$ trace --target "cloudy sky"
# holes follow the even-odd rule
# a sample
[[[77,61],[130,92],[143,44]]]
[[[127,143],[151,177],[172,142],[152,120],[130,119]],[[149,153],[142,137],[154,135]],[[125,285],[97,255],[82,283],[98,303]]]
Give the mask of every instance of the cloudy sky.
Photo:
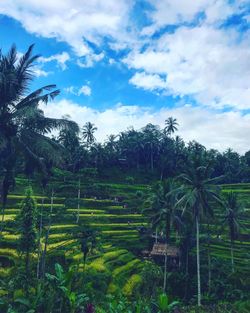
[[[46,115],[56,117],[68,114],[82,126],[87,120],[95,123],[98,128],[97,135],[98,140],[104,140],[108,134],[117,133],[132,125],[137,129],[149,123],[164,125],[164,120],[170,116],[176,117],[180,125],[179,134],[187,141],[194,139],[209,147],[222,151],[230,147],[241,153],[250,150],[250,0],[85,0],[0,0],[0,46],[5,53],[12,43],[16,43],[19,52],[23,53],[31,43],[35,43],[35,53],[42,55],[34,68],[37,78],[31,88],[55,82],[62,92],[55,102],[42,107]]]

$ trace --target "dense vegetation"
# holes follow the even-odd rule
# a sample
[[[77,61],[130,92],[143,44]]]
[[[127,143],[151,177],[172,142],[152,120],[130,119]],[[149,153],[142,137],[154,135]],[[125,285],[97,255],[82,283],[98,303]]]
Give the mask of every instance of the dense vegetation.
[[[0,289],[0,312],[19,312],[117,312],[249,312],[249,255],[250,151],[243,156],[229,149],[223,153],[208,149],[196,142],[185,143],[179,136],[175,136],[179,126],[175,118],[168,117],[164,129],[150,123],[140,130],[129,129],[117,135],[110,135],[105,143],[96,143],[94,123],[86,122],[81,128],[68,117],[58,120],[45,117],[39,107],[39,103],[51,101],[60,92],[51,84],[27,95],[29,84],[33,80],[32,67],[38,56],[32,56],[32,46],[19,60],[14,46],[7,55],[0,54],[0,178],[1,182]],[[159,243],[172,248],[178,253],[154,255],[150,252]],[[58,135],[50,135],[57,128]]]

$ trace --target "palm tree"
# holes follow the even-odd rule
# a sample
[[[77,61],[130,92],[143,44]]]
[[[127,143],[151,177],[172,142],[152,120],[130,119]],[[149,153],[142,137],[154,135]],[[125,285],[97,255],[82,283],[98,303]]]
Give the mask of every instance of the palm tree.
[[[159,151],[159,145],[161,137],[161,133],[159,127],[155,125],[149,123],[142,129],[143,137],[143,145],[146,157],[148,154],[149,156],[151,172],[152,171],[154,170],[154,159],[157,153],[158,155]]]
[[[170,240],[171,228],[172,225],[177,226],[180,220],[176,211],[176,207],[177,195],[180,190],[173,179],[169,179],[169,180],[162,182],[156,184],[153,189],[153,194],[148,200],[148,208],[145,209],[146,213],[148,211],[150,216],[153,227],[163,227],[165,231],[166,243],[168,244]],[[163,289],[165,290],[166,286],[167,264],[167,253],[165,254],[164,271],[164,284]]]
[[[199,167],[190,168],[187,173],[182,175],[181,178],[184,183],[183,188],[183,193],[182,197],[178,200],[177,205],[183,209],[183,213],[187,210],[191,210],[191,213],[195,221],[196,229],[196,245],[197,267],[197,286],[198,306],[202,305],[201,304],[201,294],[200,271],[200,229],[199,231],[200,224],[200,220],[203,215],[212,215],[212,209],[210,205],[210,201],[221,202],[221,201],[212,184],[219,180],[221,177],[214,178],[210,178],[209,171],[209,166],[197,166]]]
[[[14,183],[15,172],[14,174],[17,157],[21,154],[24,161],[32,161],[33,164],[36,163],[38,168],[45,170],[44,160],[56,160],[60,159],[60,146],[50,138],[46,136],[54,129],[59,129],[63,127],[78,127],[76,123],[63,119],[45,118],[43,111],[38,108],[41,102],[47,104],[49,100],[53,100],[59,93],[55,85],[48,85],[40,88],[27,95],[30,84],[35,76],[32,67],[39,56],[37,55],[32,55],[33,45],[30,46],[27,51],[22,57],[18,58],[16,47],[13,45],[7,55],[3,55],[0,50],[0,148],[0,161],[2,165],[4,173],[1,189],[2,215],[2,222],[4,219],[4,214],[7,197],[10,188]]]
[[[94,124],[90,122],[86,122],[82,129],[82,139],[85,140],[86,140],[87,146],[89,146],[93,143],[94,143],[96,139],[95,138],[94,134],[97,129]]]
[[[169,179],[162,182],[158,182],[153,189],[153,194],[149,200],[149,208],[145,209],[145,211],[148,211],[151,218],[152,223],[154,227],[159,226],[163,224],[164,226],[166,241],[168,243],[170,239],[171,227],[176,221],[177,216],[176,213],[176,204],[178,191],[180,190],[173,179]]]
[[[232,272],[236,271],[235,270],[234,261],[234,242],[237,237],[239,233],[240,228],[242,227],[240,223],[240,218],[241,218],[244,211],[239,202],[236,194],[232,192],[230,192],[226,197],[226,199],[224,205],[226,210],[225,213],[222,228],[227,224],[229,232],[229,236],[231,245],[230,250],[231,248],[231,256]]]
[[[177,123],[177,119],[172,117],[169,117],[169,118],[165,120],[165,126],[164,131],[166,134],[171,136],[173,133],[179,129],[176,127],[180,125]]]

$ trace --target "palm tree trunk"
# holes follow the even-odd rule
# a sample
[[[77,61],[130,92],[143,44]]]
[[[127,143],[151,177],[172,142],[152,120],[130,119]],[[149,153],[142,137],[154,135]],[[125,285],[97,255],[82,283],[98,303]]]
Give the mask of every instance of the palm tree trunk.
[[[151,169],[152,173],[154,169],[153,158],[153,151],[152,142],[150,146],[151,146],[151,155],[150,153],[151,157]]]
[[[165,227],[166,225],[166,231],[165,229],[166,233],[166,241],[167,245],[169,243],[170,235],[170,217],[168,213],[166,219],[166,223]]]
[[[210,295],[211,289],[211,278],[212,274],[211,269],[211,258],[210,243],[210,225],[208,222],[208,292]]]
[[[211,270],[211,258],[210,249],[210,245],[209,243],[208,254],[208,292],[210,295],[211,289],[211,275],[212,277],[211,273],[212,275]]]
[[[200,273],[200,250],[199,233],[199,220],[197,215],[196,218],[196,246],[197,264],[197,292],[198,302],[198,306],[201,306],[201,290]]]
[[[167,248],[165,252],[164,267],[164,278],[163,289],[164,293],[166,291],[166,287],[167,273]]]
[[[232,272],[233,274],[235,272],[234,265],[234,253],[233,240],[231,240],[231,258]]]
[[[188,248],[189,250],[188,246],[187,246],[185,262],[186,263],[185,266],[185,288],[184,299],[187,299],[188,289],[189,285],[188,287],[189,269],[189,257]]]
[[[6,167],[6,173],[3,180],[1,188],[1,194],[0,194],[2,206],[1,215],[2,213],[1,225],[0,234],[2,234],[4,227],[5,208],[6,208],[7,197],[9,192],[9,190],[12,184],[13,174],[13,170],[11,162],[8,162],[7,166]]]
[[[76,222],[78,225],[79,220],[80,206],[80,179],[79,177],[78,186],[78,198],[77,211],[77,215]]]
[[[44,248],[42,258],[42,275],[43,279],[45,275],[45,267],[46,259],[47,249],[49,237],[50,230],[51,226],[51,222],[53,209],[54,197],[54,192],[52,188],[51,201],[51,203],[49,219],[49,223],[46,235],[45,240]]]
[[[44,198],[42,198],[42,205],[40,215],[39,229],[38,246],[38,252],[37,269],[37,279],[39,279],[40,275],[40,267],[41,251],[41,238],[42,234],[43,220],[43,216],[42,216],[44,204]]]

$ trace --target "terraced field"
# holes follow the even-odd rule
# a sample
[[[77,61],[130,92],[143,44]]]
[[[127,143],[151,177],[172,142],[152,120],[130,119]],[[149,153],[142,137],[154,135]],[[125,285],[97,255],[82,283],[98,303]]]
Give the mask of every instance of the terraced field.
[[[45,227],[43,231],[42,246],[45,241],[45,233],[48,227],[48,215],[52,209],[48,251],[48,257],[62,258],[67,264],[77,265],[79,271],[89,271],[94,270],[101,273],[105,273],[109,277],[108,292],[114,292],[118,289],[130,296],[133,290],[141,280],[140,272],[144,262],[136,257],[136,253],[145,247],[140,239],[138,229],[142,226],[147,227],[148,221],[142,214],[136,198],[136,191],[148,192],[148,186],[140,185],[116,184],[108,184],[100,183],[99,187],[103,192],[102,196],[98,195],[98,199],[88,185],[81,184],[81,196],[79,211],[79,224],[76,223],[77,211],[77,182],[69,181],[62,186],[56,180],[53,184],[54,193],[53,206],[49,195],[43,196],[38,187],[34,185],[34,191],[39,213],[42,213]],[[0,254],[0,261],[3,265],[0,269],[0,277],[9,275],[12,268],[18,261],[20,257],[17,250],[17,242],[19,235],[15,224],[15,220],[19,213],[20,203],[24,197],[24,189],[28,184],[27,180],[18,178],[15,190],[9,195],[4,219],[5,226],[1,241]],[[249,271],[250,250],[249,233],[250,199],[250,184],[239,184],[222,186],[222,193],[227,194],[231,189],[238,194],[246,209],[241,222],[244,227],[240,232],[247,237],[235,241],[235,265],[239,271]],[[75,237],[79,226],[89,226],[97,231],[97,241],[99,245],[88,255],[86,267],[84,267],[79,239]],[[214,257],[222,259],[230,259],[230,245],[226,228],[221,237],[217,239],[217,235],[220,225],[219,226],[211,225],[212,233],[211,252]],[[220,207],[216,211],[216,221],[220,221],[222,213]],[[206,230],[206,224],[202,228]],[[35,261],[37,256],[33,255]]]
[[[240,235],[238,239],[234,243],[234,258],[236,269],[240,271],[249,272],[250,266],[250,200],[250,184],[230,184],[226,185],[222,185],[222,194],[225,195],[231,191],[236,192],[244,210],[244,212],[240,221],[241,228],[240,229]],[[223,231],[222,235],[218,238],[217,234],[221,232],[222,226],[223,215],[221,207],[215,210],[215,219],[217,222],[217,226],[211,225],[212,229],[212,233],[211,252],[214,257],[226,260],[231,260],[230,243],[228,233],[228,229],[225,225],[225,229],[223,226]]]
[[[140,272],[143,262],[133,253],[144,248],[139,237],[138,227],[147,226],[147,220],[140,212],[140,210],[127,204],[135,197],[136,190],[147,190],[147,186],[136,185],[130,186],[126,184],[102,184],[102,188],[105,188],[105,196],[97,198],[94,194],[87,194],[87,185],[82,184],[81,189],[82,196],[79,201],[76,197],[78,192],[77,185],[74,181],[68,181],[62,191],[58,182],[53,182],[54,195],[52,204],[49,195],[43,196],[37,186],[33,186],[38,212],[42,214],[44,226],[42,240],[42,249],[44,246],[46,232],[49,226],[49,219],[48,217],[51,211],[51,225],[47,250],[48,257],[63,258],[65,262],[72,265],[76,264],[79,270],[93,270],[106,273],[109,277],[108,291],[115,291],[118,287],[124,289],[124,293],[131,294],[133,289],[140,280]],[[20,210],[20,204],[24,196],[25,187],[29,185],[25,179],[18,178],[15,190],[8,197],[7,205],[4,218],[5,224],[4,231],[2,234],[0,252],[0,261],[2,265],[0,272],[0,277],[5,276],[9,274],[14,264],[18,262],[20,256],[17,250],[17,241],[19,236],[15,222]],[[86,266],[84,268],[83,259],[83,254],[81,251],[80,240],[76,236],[77,231],[82,227],[89,227],[97,232],[97,247],[88,254]],[[78,225],[76,222],[78,201],[80,205],[79,210],[79,220]],[[36,255],[33,256],[35,263],[37,259]]]

